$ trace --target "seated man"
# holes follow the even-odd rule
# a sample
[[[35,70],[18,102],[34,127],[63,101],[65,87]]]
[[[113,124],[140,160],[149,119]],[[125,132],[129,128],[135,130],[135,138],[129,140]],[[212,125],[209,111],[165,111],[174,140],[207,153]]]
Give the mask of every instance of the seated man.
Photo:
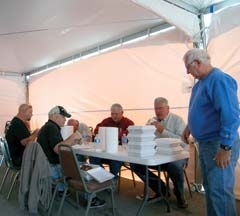
[[[101,123],[97,124],[96,128],[95,128],[94,132],[95,136],[98,132],[99,127],[117,127],[119,130],[119,143],[121,140],[121,138],[123,134],[127,134],[128,132],[127,130],[128,126],[133,125],[134,125],[134,122],[131,120],[123,116],[123,109],[121,105],[116,103],[111,106],[111,117],[105,118]],[[103,159],[94,157],[90,157],[90,162],[93,164],[101,164],[105,163],[110,165],[110,172],[116,176],[117,176],[122,165],[122,162],[113,160]]]
[[[40,129],[38,137],[37,142],[39,142],[42,147],[44,152],[47,157],[49,162],[50,162],[52,170],[52,178],[53,180],[57,180],[61,178],[62,177],[60,163],[59,165],[58,146],[61,144],[74,145],[75,141],[81,139],[81,134],[77,131],[74,132],[74,133],[64,140],[63,139],[61,133],[61,127],[63,127],[66,121],[66,117],[68,118],[72,116],[61,106],[56,106],[50,110],[48,114],[48,120],[42,128]],[[91,207],[97,207],[102,206],[106,203],[105,202],[104,200],[101,200],[96,197],[92,200]],[[59,194],[61,197],[64,190],[64,184],[63,184],[58,187]]]
[[[85,142],[91,142],[92,140],[92,133],[89,127],[84,123],[78,123],[80,122],[76,119],[71,118],[71,119],[68,120],[67,125],[72,126],[73,126],[74,130],[74,133],[77,129],[79,131],[82,136],[82,141]]]
[[[32,134],[27,126],[27,121],[28,123],[31,119],[33,111],[32,106],[28,104],[23,104],[19,106],[18,112],[17,114],[6,127],[5,135],[9,148],[10,154],[12,158],[13,164],[16,166],[21,166],[23,153],[26,145],[34,141],[38,134],[39,129],[34,130]]]
[[[80,122],[76,119],[71,118],[71,119],[68,120],[67,125],[72,126],[73,126],[74,130],[75,133],[75,131],[79,131],[79,133],[80,133],[82,137],[82,141],[81,142],[86,144],[87,143],[92,141],[92,132],[91,132],[89,127],[87,125],[83,123],[78,123]],[[79,162],[86,162],[86,157],[79,154],[76,154],[77,158]]]
[[[155,134],[156,138],[181,138],[182,133],[185,127],[185,124],[181,117],[169,112],[169,108],[167,99],[160,97],[155,99],[154,103],[154,107],[156,116],[150,119],[147,124],[155,125],[156,129]],[[184,178],[183,167],[186,163],[186,159],[182,159],[184,160],[179,160],[161,165],[161,170],[167,171],[169,176],[173,182],[174,188],[174,193],[177,199],[179,209],[180,208],[186,208],[189,206],[185,200],[184,195]],[[158,191],[158,176],[149,170],[149,185],[152,190],[156,193],[156,196],[159,196]],[[130,164],[135,173],[144,181],[145,179],[145,166],[137,164]],[[161,181],[161,190],[164,195],[166,191],[166,188],[163,181]],[[157,170],[157,166],[152,166],[149,168]]]

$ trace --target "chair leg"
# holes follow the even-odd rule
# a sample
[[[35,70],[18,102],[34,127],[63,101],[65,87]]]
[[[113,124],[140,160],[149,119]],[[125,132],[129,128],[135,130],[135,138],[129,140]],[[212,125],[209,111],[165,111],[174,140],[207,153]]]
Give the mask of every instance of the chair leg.
[[[192,193],[189,181],[187,174],[185,169],[184,168],[184,173],[187,184],[190,196],[192,199]]]
[[[62,208],[66,195],[68,189],[69,188],[65,186],[65,188],[62,199],[61,200],[57,215],[58,216],[60,216]]]
[[[76,203],[77,201],[76,207],[79,209],[80,208],[79,203],[79,192],[77,191],[75,192],[76,196]]]
[[[170,194],[169,178],[169,176],[167,172],[165,171],[163,171],[164,176],[166,183],[166,194],[163,195],[167,196],[168,194],[169,192]]]
[[[10,170],[10,168],[7,168],[5,172],[4,176],[2,180],[0,188],[0,193],[2,190],[2,189],[7,177]]]
[[[47,216],[50,216],[51,214],[52,209],[53,205],[57,192],[57,185],[55,185],[54,192],[52,196],[52,198],[48,211]]]
[[[133,182],[134,189],[136,187],[136,183],[134,173],[132,169],[130,168]]]
[[[127,169],[131,171],[131,172],[133,183],[134,189],[136,187],[136,183],[134,173],[132,169],[128,167],[125,166],[126,168]],[[119,173],[118,187],[118,194],[120,191],[120,184],[121,174],[121,170],[120,168]]]
[[[96,194],[94,193],[88,194],[89,198],[88,196],[87,207],[85,212],[85,216],[88,216],[88,214],[92,200],[95,195],[96,197]]]
[[[118,187],[117,191],[119,194],[120,190],[120,185],[121,179],[120,181],[121,177],[121,168],[119,171],[119,175],[117,184],[119,185],[117,185]]]
[[[116,214],[115,207],[114,195],[114,192],[112,188],[111,189],[111,194],[112,206],[112,210],[113,216],[117,215]]]
[[[9,200],[11,194],[14,186],[18,177],[20,173],[20,171],[17,171],[15,175],[12,183],[7,196],[7,200]]]
[[[1,167],[4,159],[3,155],[0,155],[1,159],[0,160],[0,165]]]

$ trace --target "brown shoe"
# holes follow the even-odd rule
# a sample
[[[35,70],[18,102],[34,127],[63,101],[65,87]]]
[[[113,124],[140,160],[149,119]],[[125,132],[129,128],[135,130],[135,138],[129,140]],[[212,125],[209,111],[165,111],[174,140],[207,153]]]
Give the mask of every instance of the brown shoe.
[[[188,204],[185,199],[184,196],[181,196],[177,197],[177,204],[178,208],[182,208],[183,209],[188,208]]]

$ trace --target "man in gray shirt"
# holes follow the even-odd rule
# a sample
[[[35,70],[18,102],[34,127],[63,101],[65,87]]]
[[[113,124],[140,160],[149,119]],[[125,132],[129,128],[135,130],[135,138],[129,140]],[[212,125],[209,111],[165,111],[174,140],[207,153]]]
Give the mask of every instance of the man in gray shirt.
[[[169,112],[169,107],[167,98],[159,97],[154,100],[155,117],[148,120],[147,125],[154,125],[156,128],[155,134],[156,138],[177,138],[181,139],[182,133],[185,127],[185,123],[181,117],[175,114]],[[179,208],[187,208],[188,206],[183,194],[184,188],[184,179],[183,166],[187,163],[186,159],[182,159],[184,160],[179,160],[161,165],[161,170],[167,171],[169,176],[173,182],[174,188],[174,193],[177,199],[177,203]],[[159,196],[158,191],[158,176],[149,170],[149,185],[152,190],[156,193],[156,196]],[[135,173],[145,182],[145,166],[136,164],[130,164]],[[161,189],[164,195],[166,191],[166,187],[163,181],[161,179]],[[152,166],[148,168],[157,170],[157,166]]]

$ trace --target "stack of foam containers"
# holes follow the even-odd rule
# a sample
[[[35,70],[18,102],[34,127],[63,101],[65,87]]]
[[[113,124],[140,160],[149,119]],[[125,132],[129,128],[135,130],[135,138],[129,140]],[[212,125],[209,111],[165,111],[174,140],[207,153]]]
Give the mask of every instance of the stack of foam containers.
[[[128,156],[139,157],[146,157],[151,156],[155,154],[155,150],[154,148],[156,144],[154,140],[155,136],[154,134],[155,130],[156,130],[154,126],[150,125],[146,125],[148,126],[129,126],[128,129]]]
[[[155,138],[156,146],[156,150],[157,154],[170,155],[180,154],[183,149],[181,146],[182,142],[181,139],[173,138],[157,138],[156,140]]]

